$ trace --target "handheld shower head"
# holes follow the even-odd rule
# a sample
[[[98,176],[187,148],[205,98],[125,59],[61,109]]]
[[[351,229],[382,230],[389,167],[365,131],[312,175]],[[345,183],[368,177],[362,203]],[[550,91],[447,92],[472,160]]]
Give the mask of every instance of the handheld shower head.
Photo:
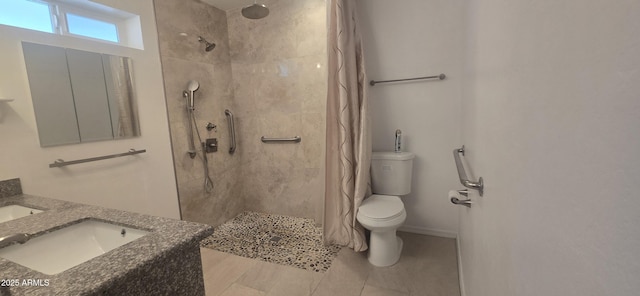
[[[188,83],[187,88],[188,91],[193,92],[194,92],[199,89],[199,82],[194,80],[190,80]]]
[[[186,90],[184,90],[183,95],[187,100],[187,106],[186,110],[189,121],[188,124],[189,134],[188,132],[189,140],[189,148],[187,152],[191,159],[195,158],[197,152],[196,151],[194,142],[193,131],[193,125],[195,120],[194,113],[195,108],[194,107],[194,94],[199,88],[199,82],[195,80],[190,80],[187,85]]]
[[[194,110],[194,92],[198,90],[199,88],[199,82],[194,80],[190,80],[187,85],[187,89],[184,93],[185,97],[187,97],[188,101],[188,107],[190,110]]]
[[[208,52],[214,49],[216,45],[215,43],[211,43],[204,39],[203,37],[199,36],[198,39],[198,41],[205,44],[205,51]]]

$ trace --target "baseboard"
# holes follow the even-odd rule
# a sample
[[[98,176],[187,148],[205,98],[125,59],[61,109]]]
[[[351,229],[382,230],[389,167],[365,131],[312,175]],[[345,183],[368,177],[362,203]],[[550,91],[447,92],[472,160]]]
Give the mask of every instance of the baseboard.
[[[404,225],[398,229],[400,231],[413,233],[440,237],[451,238],[457,238],[457,233],[447,231],[432,229],[427,229],[427,228],[412,226]]]
[[[459,279],[460,295],[462,296],[466,296],[466,292],[464,284],[463,275],[463,269],[461,252],[460,239],[458,236],[456,239],[457,256],[458,270]]]

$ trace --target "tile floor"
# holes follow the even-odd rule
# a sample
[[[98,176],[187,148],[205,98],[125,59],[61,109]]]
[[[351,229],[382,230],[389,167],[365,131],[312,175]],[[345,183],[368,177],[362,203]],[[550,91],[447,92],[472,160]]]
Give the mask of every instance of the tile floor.
[[[347,248],[342,249],[329,270],[323,273],[310,271],[242,257],[201,247],[206,296],[251,296],[256,295],[293,296],[372,296],[376,295],[393,296],[399,295],[424,296],[460,296],[459,288],[455,239],[443,238],[398,232],[404,241],[404,249],[400,261],[391,267],[382,268],[371,266],[366,259],[366,253],[357,253]]]
[[[340,246],[324,246],[322,239],[322,227],[316,227],[313,219],[276,215],[246,211],[216,228],[213,234],[202,241],[200,246],[248,258],[257,258],[263,261],[284,265],[292,266],[312,271],[324,272],[328,270],[341,248]]]

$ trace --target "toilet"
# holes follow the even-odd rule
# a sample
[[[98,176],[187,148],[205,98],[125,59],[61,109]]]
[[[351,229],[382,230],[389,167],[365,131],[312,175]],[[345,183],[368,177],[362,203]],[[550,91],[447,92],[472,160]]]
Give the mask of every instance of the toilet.
[[[407,152],[373,152],[371,167],[372,187],[373,195],[364,200],[359,208],[356,217],[360,224],[371,232],[369,245],[368,260],[372,265],[383,267],[393,265],[399,260],[403,245],[402,239],[396,236],[396,230],[406,221],[406,213],[400,196],[411,193],[412,167],[415,154]]]

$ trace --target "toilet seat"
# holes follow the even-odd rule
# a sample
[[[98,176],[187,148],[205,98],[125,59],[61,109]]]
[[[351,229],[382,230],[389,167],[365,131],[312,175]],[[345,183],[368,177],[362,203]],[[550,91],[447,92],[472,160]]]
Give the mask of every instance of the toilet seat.
[[[404,214],[404,205],[398,196],[382,195],[375,194],[364,200],[359,208],[358,214],[372,220],[390,220],[398,217]]]

